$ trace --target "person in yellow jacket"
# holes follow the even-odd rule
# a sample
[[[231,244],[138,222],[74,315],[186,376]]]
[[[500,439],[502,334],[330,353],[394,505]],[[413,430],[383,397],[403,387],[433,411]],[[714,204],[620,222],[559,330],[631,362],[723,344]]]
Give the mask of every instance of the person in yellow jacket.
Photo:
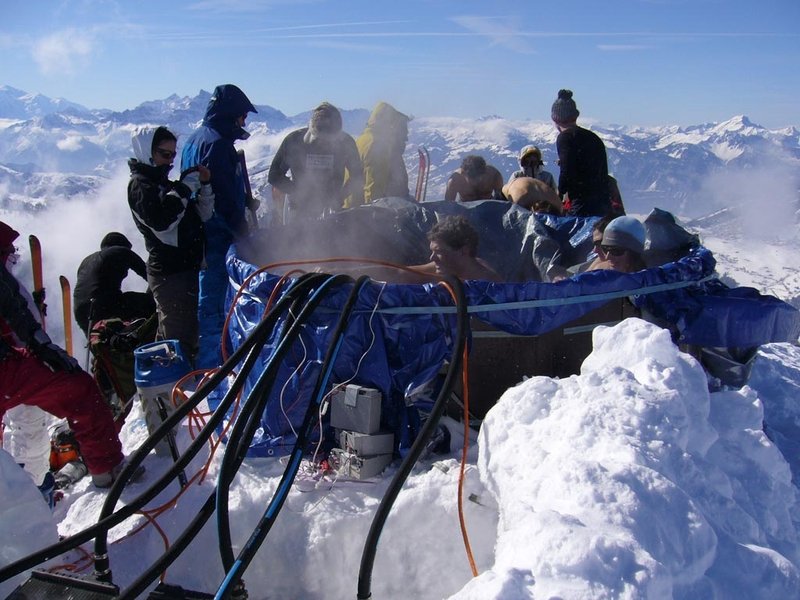
[[[363,133],[357,138],[356,143],[364,169],[365,186],[364,191],[364,203],[368,203],[379,198],[396,196],[409,198],[408,176],[403,158],[403,153],[407,142],[409,117],[385,102],[379,102],[373,110]],[[352,196],[345,199],[345,207],[350,208],[356,204]]]

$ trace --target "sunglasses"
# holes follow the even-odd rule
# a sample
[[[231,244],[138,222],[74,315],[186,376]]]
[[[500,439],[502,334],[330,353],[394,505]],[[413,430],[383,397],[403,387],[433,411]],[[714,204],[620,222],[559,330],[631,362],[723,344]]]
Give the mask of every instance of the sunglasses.
[[[601,245],[601,249],[604,254],[612,256],[619,257],[623,255],[627,252],[627,249],[619,247],[613,246]]]
[[[174,151],[164,150],[160,148],[156,148],[155,151],[161,158],[170,160],[175,158],[177,156],[177,152]]]

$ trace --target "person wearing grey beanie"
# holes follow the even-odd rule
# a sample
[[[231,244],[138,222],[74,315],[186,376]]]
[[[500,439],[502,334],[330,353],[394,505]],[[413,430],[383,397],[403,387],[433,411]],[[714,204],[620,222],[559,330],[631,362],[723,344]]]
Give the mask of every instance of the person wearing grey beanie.
[[[566,214],[573,216],[603,216],[611,212],[606,149],[601,139],[594,133],[577,125],[576,121],[580,113],[573,98],[573,91],[562,88],[551,108],[551,116],[559,132],[556,144],[560,169],[558,188],[564,202]]]
[[[646,240],[646,230],[643,224],[637,219],[628,215],[617,217],[610,221],[604,230],[598,254],[598,259],[586,270],[611,270],[630,273],[647,268],[642,257]]]

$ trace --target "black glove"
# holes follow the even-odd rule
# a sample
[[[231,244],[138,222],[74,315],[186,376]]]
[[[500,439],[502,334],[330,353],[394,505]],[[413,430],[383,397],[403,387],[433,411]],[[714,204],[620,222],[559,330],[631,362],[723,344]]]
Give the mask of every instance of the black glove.
[[[46,315],[47,304],[45,303],[46,291],[44,287],[40,290],[34,290],[31,294],[33,300],[35,304],[41,315],[47,316]]]
[[[63,371],[69,373],[73,373],[80,370],[79,362],[54,343],[50,342],[45,344],[31,346],[32,352],[53,372]]]
[[[110,336],[109,341],[109,345],[111,349],[123,352],[132,352],[140,343],[137,336],[134,332],[120,332]]]
[[[176,182],[172,182],[172,191],[178,194],[181,198],[188,199],[192,197],[192,190],[189,186],[184,183],[179,181],[174,181]]]

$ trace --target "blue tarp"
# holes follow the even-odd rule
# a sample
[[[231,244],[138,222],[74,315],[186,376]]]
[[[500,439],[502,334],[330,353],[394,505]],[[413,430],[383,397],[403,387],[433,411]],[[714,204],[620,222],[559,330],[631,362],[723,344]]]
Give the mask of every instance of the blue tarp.
[[[800,313],[788,304],[748,288],[728,288],[714,277],[715,258],[704,247],[696,247],[680,260],[631,274],[603,271],[588,272],[554,283],[527,280],[515,283],[464,282],[470,311],[475,317],[507,333],[533,336],[551,331],[619,297],[630,297],[644,313],[670,328],[679,343],[719,347],[751,347],[770,342],[795,342],[800,334]],[[382,390],[384,425],[397,430],[406,416],[405,410],[436,376],[451,353],[455,327],[453,300],[445,288],[437,284],[414,285],[371,282],[363,288],[331,377],[333,383],[350,382]],[[262,422],[263,430],[251,448],[254,455],[269,455],[294,441],[293,430],[302,418],[333,329],[351,286],[340,286],[325,297],[282,366]],[[526,256],[529,263],[536,262],[535,248],[545,237],[556,241],[563,254],[572,254],[590,238],[591,220],[540,217],[514,207],[493,202],[485,205],[478,218],[482,226],[482,247],[489,240],[505,240],[513,245],[513,270],[518,273],[531,270],[520,266]],[[396,204],[406,215],[397,221],[385,207],[375,206],[379,220],[362,207],[334,215],[333,225],[339,245],[347,236],[347,212],[360,229],[369,221],[397,231],[408,247],[410,238],[424,243],[424,233],[412,232],[409,239],[407,217],[423,232],[441,215],[465,210],[457,203],[435,203],[441,212],[423,205]],[[280,284],[279,297],[293,282],[267,270],[252,276],[234,307],[229,332],[231,343],[237,347],[264,315],[266,301]],[[258,249],[232,247],[226,259],[232,287],[228,299],[258,268],[242,256],[257,257]],[[271,359],[280,326],[262,353],[262,365]],[[269,247],[270,231],[259,240],[260,248]],[[366,234],[349,236],[355,245],[362,243]],[[316,234],[324,230],[319,222],[314,224]],[[287,232],[273,232],[277,240]],[[491,251],[481,255],[490,261]],[[382,231],[384,244],[390,236]],[[347,255],[338,249],[332,255]]]

